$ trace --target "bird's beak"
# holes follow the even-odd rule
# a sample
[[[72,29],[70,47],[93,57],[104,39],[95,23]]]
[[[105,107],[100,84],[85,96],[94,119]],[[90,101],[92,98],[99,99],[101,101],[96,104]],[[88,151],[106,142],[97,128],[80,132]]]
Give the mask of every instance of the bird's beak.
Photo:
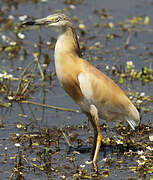
[[[25,25],[48,25],[49,21],[48,22],[48,18],[41,18],[43,19],[38,19],[31,21],[27,21],[22,23],[23,27]]]

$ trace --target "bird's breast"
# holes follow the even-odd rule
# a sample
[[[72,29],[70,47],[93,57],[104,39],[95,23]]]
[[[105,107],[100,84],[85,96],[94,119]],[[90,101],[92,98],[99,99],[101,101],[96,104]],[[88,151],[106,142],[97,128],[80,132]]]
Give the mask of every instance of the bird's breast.
[[[59,55],[55,55],[55,64],[56,74],[59,81],[62,86],[62,79],[63,75],[62,66],[61,62],[60,57]]]
[[[55,64],[56,72],[58,79],[60,83],[60,84],[69,96],[77,103],[81,101],[82,101],[83,97],[78,81],[78,77],[77,75],[79,72],[79,68],[75,68],[78,67],[73,60],[76,58],[72,59],[72,58],[68,56],[63,53],[64,54],[61,54],[55,55]]]

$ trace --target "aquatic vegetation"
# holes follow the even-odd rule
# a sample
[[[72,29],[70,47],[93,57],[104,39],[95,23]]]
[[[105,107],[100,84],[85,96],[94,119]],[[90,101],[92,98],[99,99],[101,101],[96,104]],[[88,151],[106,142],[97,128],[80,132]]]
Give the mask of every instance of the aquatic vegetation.
[[[59,1],[34,0],[30,1],[24,0],[16,1],[5,0],[1,2],[0,13],[0,112],[0,170],[1,178],[6,179],[93,179],[113,178],[120,179],[126,175],[128,179],[153,179],[153,158],[152,154],[153,150],[153,129],[152,125],[153,105],[152,88],[153,90],[153,67],[152,35],[152,6],[147,2],[138,2],[134,9],[133,13],[129,14],[129,7],[126,7],[127,11],[112,9],[99,1],[96,1],[94,8],[92,1],[82,0],[63,0],[58,5]],[[90,158],[90,153],[92,145],[93,135],[87,120],[75,108],[60,88],[57,82],[55,73],[53,52],[55,41],[54,34],[50,33],[42,28],[30,29],[26,29],[21,26],[22,22],[29,18],[38,17],[42,17],[44,13],[49,14],[57,10],[61,6],[64,12],[72,18],[77,29],[77,33],[80,39],[80,44],[82,55],[110,77],[123,88],[129,97],[139,110],[141,115],[141,125],[133,132],[127,124],[119,122],[107,123],[100,121],[100,127],[103,134],[102,147],[100,151],[98,162],[99,170],[99,174],[94,172]]]

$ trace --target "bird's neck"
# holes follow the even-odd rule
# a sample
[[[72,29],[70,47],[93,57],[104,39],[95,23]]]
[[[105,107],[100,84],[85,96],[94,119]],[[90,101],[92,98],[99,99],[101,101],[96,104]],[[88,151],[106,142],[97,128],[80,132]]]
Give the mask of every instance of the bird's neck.
[[[55,47],[55,58],[60,55],[65,55],[76,56],[80,56],[80,49],[78,41],[77,36],[73,27],[67,27],[63,29],[61,29],[63,30],[59,33],[57,41]]]

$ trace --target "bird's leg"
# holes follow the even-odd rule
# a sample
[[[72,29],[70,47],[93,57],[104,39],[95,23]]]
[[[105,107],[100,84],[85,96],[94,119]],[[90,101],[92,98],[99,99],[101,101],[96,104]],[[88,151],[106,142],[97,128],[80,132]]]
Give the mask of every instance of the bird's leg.
[[[94,131],[94,135],[93,144],[91,152],[91,159],[93,160],[96,147],[97,139],[97,132],[95,124],[93,119],[91,115],[92,114],[88,114],[88,119],[91,123]]]
[[[90,105],[90,113],[91,117],[90,115],[91,118],[89,119],[91,122],[94,129],[94,142],[92,152],[93,164],[95,168],[96,172],[97,170],[97,166],[96,162],[100,148],[102,139],[102,136],[100,130],[99,124],[98,111],[95,105]]]

